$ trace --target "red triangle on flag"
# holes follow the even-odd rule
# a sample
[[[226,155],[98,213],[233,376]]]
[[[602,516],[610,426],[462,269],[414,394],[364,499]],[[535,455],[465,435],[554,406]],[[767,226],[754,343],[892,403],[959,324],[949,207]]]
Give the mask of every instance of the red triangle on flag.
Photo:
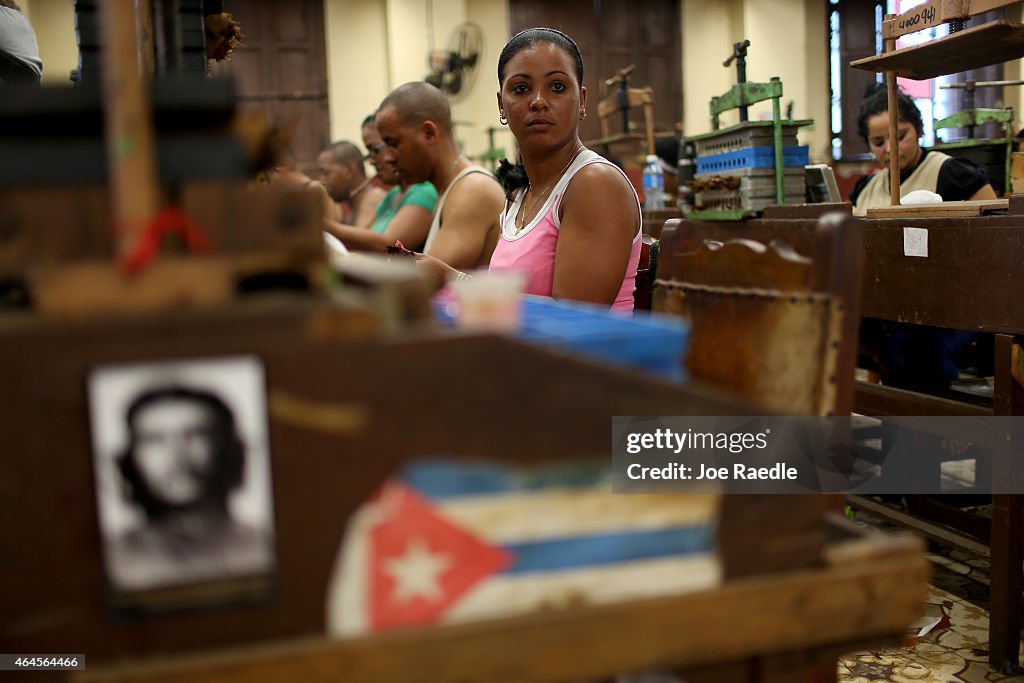
[[[492,574],[504,570],[513,560],[507,551],[490,544],[448,520],[426,499],[406,485],[389,485],[378,502],[385,516],[370,531],[369,579],[370,583],[369,619],[372,630],[401,626],[435,624],[444,613],[476,584]]]

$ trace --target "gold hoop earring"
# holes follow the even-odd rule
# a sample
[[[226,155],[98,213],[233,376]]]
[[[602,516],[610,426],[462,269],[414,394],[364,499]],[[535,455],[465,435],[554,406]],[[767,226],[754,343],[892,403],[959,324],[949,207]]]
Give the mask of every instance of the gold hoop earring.
[[[507,117],[504,111],[501,111],[499,115],[499,122],[503,125],[507,125],[508,121]]]

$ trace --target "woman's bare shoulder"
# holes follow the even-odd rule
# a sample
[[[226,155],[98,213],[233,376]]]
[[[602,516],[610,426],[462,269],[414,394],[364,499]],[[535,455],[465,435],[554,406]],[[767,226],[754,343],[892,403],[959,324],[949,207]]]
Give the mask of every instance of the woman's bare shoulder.
[[[618,168],[609,163],[591,163],[578,170],[566,190],[559,209],[563,227],[580,224],[588,230],[599,230],[616,231],[620,225],[623,234],[633,235],[638,228],[639,214],[637,196],[630,182]]]
[[[581,199],[588,204],[601,203],[606,201],[621,202],[628,200],[629,204],[635,202],[635,193],[632,185],[621,170],[609,162],[601,161],[588,163],[575,173],[564,193],[565,201],[575,204],[577,199]]]
[[[614,192],[618,191],[631,194],[632,186],[621,170],[610,162],[602,160],[589,163],[576,172],[570,184],[570,188],[574,186],[583,188],[588,191]]]

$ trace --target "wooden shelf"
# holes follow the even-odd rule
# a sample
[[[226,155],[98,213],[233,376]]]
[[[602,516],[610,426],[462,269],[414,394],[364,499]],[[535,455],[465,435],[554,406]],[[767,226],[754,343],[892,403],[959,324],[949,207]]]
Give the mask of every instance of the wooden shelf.
[[[902,77],[920,80],[969,70],[1024,57],[1024,26],[1010,21],[998,20],[946,36],[920,45],[904,48],[851,62],[851,66],[870,71],[891,71]]]
[[[954,201],[931,204],[880,207],[868,209],[867,218],[884,218],[913,217],[917,218],[936,217],[945,218],[949,217],[980,216],[987,213],[1008,211],[1009,201],[1005,199],[962,201]]]

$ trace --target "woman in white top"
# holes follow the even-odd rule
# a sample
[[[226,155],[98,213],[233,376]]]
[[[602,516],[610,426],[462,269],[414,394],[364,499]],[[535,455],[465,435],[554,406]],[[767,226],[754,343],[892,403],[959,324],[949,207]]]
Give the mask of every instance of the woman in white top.
[[[897,97],[898,113],[898,145],[901,197],[915,190],[926,190],[940,195],[944,201],[995,199],[996,195],[984,170],[969,160],[950,156],[938,151],[923,149],[918,142],[924,131],[921,113],[911,98],[900,90]],[[867,209],[890,205],[889,162],[890,158],[888,101],[887,90],[883,84],[875,83],[868,89],[858,116],[858,130],[867,142],[871,152],[883,166],[883,170],[873,175],[861,178],[850,193],[855,215],[865,215]]]

